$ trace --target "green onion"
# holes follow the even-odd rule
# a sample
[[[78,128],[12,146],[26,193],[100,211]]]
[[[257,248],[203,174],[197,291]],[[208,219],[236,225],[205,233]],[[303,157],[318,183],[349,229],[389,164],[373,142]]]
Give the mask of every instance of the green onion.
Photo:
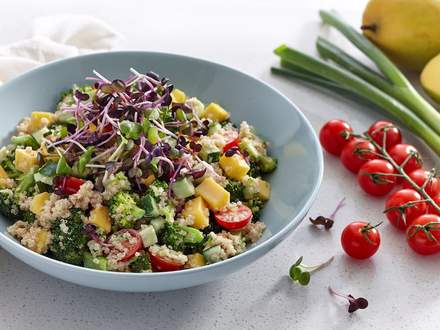
[[[365,98],[386,111],[391,115],[398,119],[416,134],[420,136],[436,153],[440,155],[440,138],[435,131],[406,107],[395,99],[378,88],[353,74],[337,67],[332,66],[322,61],[290,48],[285,45],[282,45],[274,51],[283,61],[299,67],[305,70],[326,79],[334,82],[360,96]]]
[[[421,96],[411,84],[402,72],[388,59],[384,53],[365,37],[344,21],[335,12],[329,11],[320,11],[320,15],[323,22],[336,28],[360,50],[371,59],[385,76],[392,84],[392,94],[387,92],[405,105],[418,116],[438,134],[440,134],[440,115],[434,107]],[[344,66],[344,61],[348,58],[334,53],[333,60],[340,58]],[[363,73],[367,73],[364,66]],[[380,82],[376,78],[375,82]],[[365,76],[363,78],[367,80]]]
[[[94,150],[95,152],[95,147],[91,146],[87,148],[86,152],[83,153],[78,160],[76,164],[74,164],[78,171],[78,175],[81,176],[85,175],[86,165],[91,161]]]
[[[32,135],[21,135],[19,136],[14,136],[11,138],[11,142],[16,145],[21,146],[28,146],[35,150],[39,148],[40,146],[38,142],[36,140]]]

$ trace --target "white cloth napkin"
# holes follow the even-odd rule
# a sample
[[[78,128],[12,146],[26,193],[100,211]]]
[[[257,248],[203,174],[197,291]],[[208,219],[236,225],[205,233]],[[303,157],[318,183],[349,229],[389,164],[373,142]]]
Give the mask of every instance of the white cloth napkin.
[[[0,84],[7,81],[28,70],[48,62],[65,57],[69,57],[85,53],[109,50],[113,48],[120,37],[113,29],[104,22],[93,17],[80,15],[63,15],[59,16],[48,16],[35,19],[32,25],[32,36],[28,39],[4,46],[0,46]]]

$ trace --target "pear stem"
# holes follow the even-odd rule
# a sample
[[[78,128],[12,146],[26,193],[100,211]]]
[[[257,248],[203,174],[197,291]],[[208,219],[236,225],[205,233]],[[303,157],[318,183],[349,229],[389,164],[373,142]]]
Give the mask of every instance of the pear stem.
[[[374,32],[376,32],[378,27],[377,24],[364,24],[366,25],[361,25],[360,29],[363,30],[368,30]]]

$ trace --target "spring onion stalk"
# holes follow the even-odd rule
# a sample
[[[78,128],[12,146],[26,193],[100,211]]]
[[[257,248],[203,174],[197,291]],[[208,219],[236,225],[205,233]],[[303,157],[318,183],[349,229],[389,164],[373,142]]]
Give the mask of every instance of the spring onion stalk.
[[[379,107],[383,109],[406,125],[409,129],[419,136],[440,156],[440,136],[428,125],[404,105],[392,97],[373,85],[347,71],[341,69],[330,65],[322,61],[290,48],[285,45],[282,45],[275,49],[275,53],[283,60],[321,77],[325,79],[330,80],[352,91],[358,95],[367,99]]]
[[[391,83],[381,75],[359,61],[351,56],[335,45],[321,37],[317,38],[316,45],[318,52],[323,59],[332,61],[341,67],[364,79],[384,92],[395,98],[406,106],[411,110],[413,105],[409,103],[405,93],[402,92],[405,90]]]
[[[372,103],[365,98],[361,97],[353,91],[346,88],[338,84],[309,72],[302,69],[299,71],[295,69],[286,67],[284,63],[283,63],[281,68],[277,67],[271,67],[271,71],[272,73],[286,77],[295,79],[309,83],[311,86],[320,87],[331,92],[335,92],[339,95],[350,99],[356,102],[360,102],[364,103],[369,106],[372,106]]]
[[[319,36],[316,42],[316,47],[321,58],[326,60],[330,60],[345,69],[360,77],[390,95],[396,97],[400,95],[396,90],[400,87],[395,86],[378,73],[374,71],[345,52],[330,42]]]
[[[302,72],[282,66],[281,68],[275,67],[271,67],[271,71],[272,73],[284,76],[288,78],[292,78],[307,82],[313,86],[317,86],[327,90],[331,92],[335,92],[339,95],[352,99],[358,102],[366,102],[366,100],[358,95],[352,91],[338,84],[323,78],[310,73]],[[367,102],[367,103],[371,105],[371,103]]]
[[[341,19],[338,14],[332,11],[324,11],[320,10],[320,15],[323,22],[334,27],[339,31],[360,50],[374,62],[379,69],[392,84],[396,87],[395,92],[399,94],[399,100],[418,116],[438,134],[440,134],[440,113],[418,93],[402,72],[390,61],[384,53],[365,37],[348,24]]]

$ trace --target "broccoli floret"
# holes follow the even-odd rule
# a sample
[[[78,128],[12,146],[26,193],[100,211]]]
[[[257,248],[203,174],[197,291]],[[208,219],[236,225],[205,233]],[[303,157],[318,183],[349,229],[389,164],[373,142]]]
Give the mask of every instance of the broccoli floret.
[[[36,219],[36,217],[34,213],[29,210],[25,210],[27,211],[22,211],[20,215],[20,220],[30,223],[33,223]]]
[[[110,177],[104,183],[104,187],[108,190],[112,190],[112,188],[117,187],[118,189],[116,190],[129,190],[130,188],[130,183],[124,172],[120,171],[114,175],[110,175]]]
[[[253,218],[255,219],[259,219],[261,214],[262,209],[264,208],[265,202],[263,201],[259,198],[255,198],[250,200],[245,203],[251,210],[253,214]]]
[[[151,267],[150,262],[147,255],[143,255],[136,257],[130,264],[130,269],[132,272],[139,273],[147,271],[151,269]]]
[[[230,194],[230,198],[232,202],[242,201],[244,198],[244,187],[242,183],[237,181],[229,181],[225,188]]]
[[[78,209],[71,209],[71,216],[67,219],[58,219],[54,221],[52,228],[52,242],[50,246],[50,250],[56,259],[75,265],[81,265],[83,261],[83,257],[86,245],[87,239],[83,232],[84,225],[83,222],[83,213]]]
[[[36,217],[34,213],[29,210],[21,210],[18,203],[18,198],[16,194],[10,189],[4,189],[0,191],[0,213],[13,220],[21,220],[29,223],[33,223]]]
[[[127,192],[119,191],[110,201],[110,206],[109,208],[111,217],[115,220],[116,224],[120,227],[127,228],[132,228],[135,221],[143,217],[145,213],[145,211],[137,206],[135,200],[132,195]]]
[[[261,171],[260,167],[256,161],[252,161],[251,159],[249,166],[250,164],[250,169],[248,173],[249,176],[253,177],[257,177],[261,176]]]
[[[159,180],[155,180],[153,184],[150,185],[146,193],[155,198],[157,202],[158,202],[161,195],[168,190],[168,184],[164,181]]]
[[[257,166],[259,171],[263,173],[269,173],[275,170],[277,165],[276,160],[267,155],[267,146],[265,142],[254,133],[255,132],[250,131],[245,133],[244,136],[241,136],[240,149],[242,151],[246,151],[251,161],[251,166],[253,161]],[[252,171],[252,165],[251,167],[251,173]]]
[[[176,222],[172,223],[165,223],[164,229],[161,233],[161,241],[166,245],[176,251],[192,251],[195,249],[197,249],[204,240],[204,236],[202,232],[194,228],[186,226],[181,225]]]
[[[277,165],[277,160],[268,156],[261,156],[260,158],[259,156],[258,163],[260,167],[262,173],[268,173],[272,172],[276,169]]]
[[[0,190],[0,212],[5,216],[10,219],[15,220],[19,220],[21,213],[21,211],[15,198],[14,193],[11,189],[4,189]]]

